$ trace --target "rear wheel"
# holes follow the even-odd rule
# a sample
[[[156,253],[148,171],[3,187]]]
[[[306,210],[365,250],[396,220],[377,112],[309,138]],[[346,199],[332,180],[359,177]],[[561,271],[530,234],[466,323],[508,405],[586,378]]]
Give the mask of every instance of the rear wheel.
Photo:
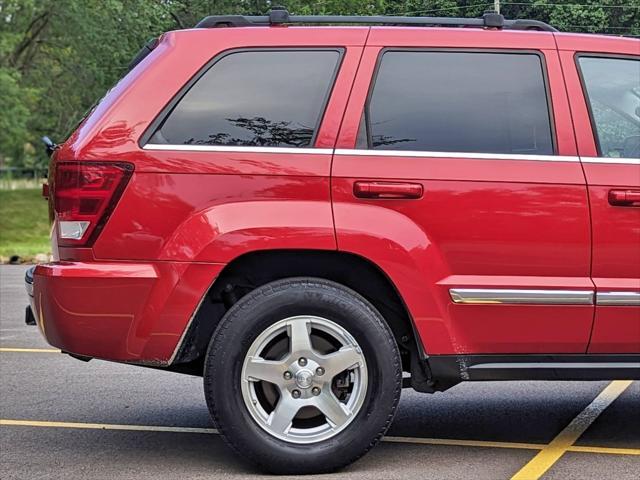
[[[205,364],[205,394],[214,422],[227,442],[237,451],[267,471],[275,473],[317,473],[331,471],[353,462],[376,444],[391,423],[401,391],[401,368],[399,352],[389,328],[374,307],[356,293],[338,284],[318,279],[288,279],[270,283],[248,294],[232,307],[222,320],[211,341]]]

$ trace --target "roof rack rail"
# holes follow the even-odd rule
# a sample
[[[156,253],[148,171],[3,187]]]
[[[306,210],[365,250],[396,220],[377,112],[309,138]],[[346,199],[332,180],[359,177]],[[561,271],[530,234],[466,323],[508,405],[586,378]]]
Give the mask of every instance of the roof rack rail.
[[[553,32],[559,31],[547,23],[535,20],[505,20],[501,14],[494,12],[487,12],[480,18],[430,17],[386,16],[349,16],[317,15],[290,15],[286,8],[273,6],[268,15],[259,16],[225,15],[204,17],[194,28],[238,27],[257,26],[270,26],[288,24],[376,24],[400,26],[478,27],[517,30],[537,30]]]

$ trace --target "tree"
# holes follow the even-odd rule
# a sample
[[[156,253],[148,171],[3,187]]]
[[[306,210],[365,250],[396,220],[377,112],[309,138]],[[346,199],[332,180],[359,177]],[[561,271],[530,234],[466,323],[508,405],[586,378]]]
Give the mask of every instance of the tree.
[[[282,4],[295,14],[326,14],[463,16],[476,18],[493,5],[493,0],[294,0],[269,1],[265,0],[0,0],[0,163],[23,165],[33,160],[28,151],[42,152],[38,139],[45,134],[61,142],[91,105],[99,98],[126,72],[129,61],[147,40],[171,29],[191,27],[205,16],[215,14],[265,14],[272,5]],[[509,18],[532,18],[545,21],[564,31],[594,32],[640,36],[640,0],[514,0],[501,2],[503,14]],[[44,164],[48,161],[44,153],[38,153],[37,161]]]
[[[30,107],[36,104],[37,93],[35,89],[20,87],[20,74],[8,68],[0,67],[0,112],[0,145],[2,149],[0,153],[0,166],[15,159],[22,159],[24,148],[30,138],[30,133],[28,126],[30,115]]]

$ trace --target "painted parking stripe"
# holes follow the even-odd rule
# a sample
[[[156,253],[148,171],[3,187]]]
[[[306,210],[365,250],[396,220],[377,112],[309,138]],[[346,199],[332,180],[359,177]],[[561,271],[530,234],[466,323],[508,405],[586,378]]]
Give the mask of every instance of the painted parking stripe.
[[[113,430],[136,431],[168,432],[179,433],[217,434],[218,430],[211,428],[187,427],[157,426],[145,425],[110,424],[94,423],[71,422],[38,421],[26,420],[0,419],[0,426],[16,426],[37,427],[60,428],[85,429]]]
[[[57,349],[39,348],[0,348],[0,353],[7,353],[11,352],[16,353],[61,353],[61,350]]]
[[[212,428],[160,426],[148,425],[109,424],[98,423],[64,422],[25,420],[0,419],[0,426],[42,427],[51,428],[86,429],[132,431],[166,432],[177,433],[218,434],[217,430]],[[513,449],[524,449],[541,451],[548,446],[544,444],[509,442],[501,442],[474,440],[448,439],[392,436],[385,436],[382,441],[388,443],[394,443],[420,445],[471,447]],[[570,446],[567,451],[576,452],[640,456],[640,449],[611,448],[605,447],[577,446]]]
[[[631,455],[640,456],[640,449],[632,449],[609,447],[575,446],[575,445],[568,448],[567,451],[571,452],[586,453],[604,454],[621,455]]]
[[[500,442],[473,440],[444,439],[432,438],[385,436],[382,440],[384,442],[394,443],[417,444],[453,446],[479,447],[488,448],[524,449],[536,450],[540,450],[544,448],[544,444],[508,442]]]
[[[553,466],[573,445],[578,439],[611,403],[616,399],[631,385],[633,381],[613,381],[581,412],[547,445],[531,460],[513,476],[511,480],[536,480],[543,476],[547,470]]]
[[[382,439],[383,442],[414,444],[438,445],[451,446],[459,446],[489,448],[520,449],[536,450],[541,451],[548,445],[544,444],[509,442],[502,442],[471,440],[446,439],[411,437],[393,437],[387,436]],[[615,448],[613,447],[571,446],[566,451],[573,452],[592,453],[618,455],[627,455],[640,456],[640,449]]]

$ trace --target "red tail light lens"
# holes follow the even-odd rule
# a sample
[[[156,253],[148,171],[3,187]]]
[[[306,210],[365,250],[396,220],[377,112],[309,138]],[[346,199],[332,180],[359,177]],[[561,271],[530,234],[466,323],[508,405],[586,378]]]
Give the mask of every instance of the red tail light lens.
[[[92,244],[104,226],[109,216],[115,207],[133,171],[133,165],[120,162],[60,162],[55,164],[55,179],[53,185],[53,200],[58,232],[58,244],[62,246],[88,246]]]

